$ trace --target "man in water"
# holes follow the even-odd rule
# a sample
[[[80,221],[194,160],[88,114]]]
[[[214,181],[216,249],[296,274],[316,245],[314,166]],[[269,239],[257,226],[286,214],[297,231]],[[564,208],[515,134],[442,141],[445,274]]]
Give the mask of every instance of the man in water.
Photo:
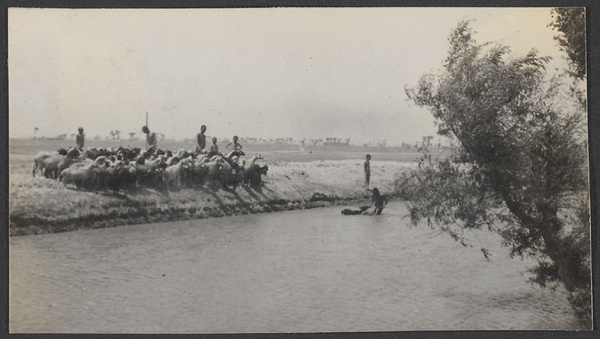
[[[77,148],[82,149],[84,148],[85,138],[84,129],[81,127],[78,128],[78,133],[76,137],[76,144]]]
[[[379,192],[378,188],[373,188],[373,194],[372,201],[369,207],[374,206],[373,214],[379,215],[383,212],[382,211],[387,204],[387,199],[383,196]]]
[[[206,126],[202,124],[201,128],[201,132],[197,135],[196,140],[197,138],[196,154],[204,153],[205,152],[206,144],[206,136],[205,134],[206,130]]]
[[[150,132],[149,128],[147,126],[143,126],[142,129],[143,133],[146,134],[146,146],[148,151],[154,150],[156,148],[157,144],[157,138],[155,133],[154,132]]]

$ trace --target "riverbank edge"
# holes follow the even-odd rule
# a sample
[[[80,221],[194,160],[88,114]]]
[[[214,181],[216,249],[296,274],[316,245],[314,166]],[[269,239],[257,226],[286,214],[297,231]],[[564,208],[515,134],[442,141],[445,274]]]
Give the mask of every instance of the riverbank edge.
[[[340,206],[349,206],[356,207],[362,205],[369,204],[370,194],[353,192],[347,196],[341,196],[329,193],[325,190],[314,191],[309,200],[298,199],[272,198],[267,200],[253,199],[249,201],[237,200],[233,203],[211,204],[205,204],[206,199],[188,200],[183,203],[171,203],[167,206],[147,205],[140,204],[126,199],[127,203],[118,207],[98,207],[95,213],[91,213],[84,215],[58,215],[54,218],[35,216],[11,216],[9,222],[9,230],[10,236],[38,235],[92,229],[110,228],[130,225],[177,221],[194,220],[252,214],[278,212]],[[395,199],[391,195],[389,199]]]
[[[269,172],[263,178],[263,183],[255,187],[239,186],[234,190],[224,187],[216,181],[199,186],[173,187],[169,190],[140,186],[128,188],[115,194],[111,191],[93,191],[74,187],[55,180],[39,177],[33,178],[26,172],[25,163],[15,167],[11,173],[9,189],[9,236],[22,236],[114,227],[128,225],[191,220],[251,214],[308,209],[323,207],[342,206],[353,209],[370,203],[372,192],[365,189],[363,168],[361,160],[341,161],[286,162],[277,161],[269,162]],[[376,188],[390,200],[397,200],[395,182],[398,175],[411,167],[411,163],[393,162],[373,162],[372,167],[371,188]]]

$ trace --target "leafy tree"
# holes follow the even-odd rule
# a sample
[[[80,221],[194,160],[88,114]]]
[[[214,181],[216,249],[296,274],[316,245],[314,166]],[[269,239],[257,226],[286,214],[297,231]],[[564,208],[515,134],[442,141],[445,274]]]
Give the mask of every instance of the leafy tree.
[[[566,52],[572,69],[572,75],[582,80],[586,75],[586,51],[585,10],[583,7],[559,7],[552,10],[553,21],[548,25],[561,33],[553,38],[560,44],[562,50]]]
[[[427,108],[435,117],[439,134],[458,141],[459,146],[450,158],[440,161],[434,160],[425,148],[417,169],[403,174],[396,182],[398,191],[408,202],[411,221],[416,224],[424,220],[432,227],[438,228],[466,246],[470,246],[465,230],[486,228],[501,235],[512,256],[529,256],[537,259],[538,265],[532,269],[532,281],[543,286],[555,287],[562,282],[570,294],[570,301],[585,326],[591,327],[591,294],[589,196],[586,144],[585,108],[572,94],[560,75],[547,79],[545,67],[550,58],[540,56],[534,49],[525,56],[511,58],[509,47],[494,43],[476,44],[468,21],[464,21],[450,34],[448,55],[439,74],[425,74],[414,88],[405,88],[409,99],[418,106]],[[490,253],[482,247],[483,256],[489,257]]]

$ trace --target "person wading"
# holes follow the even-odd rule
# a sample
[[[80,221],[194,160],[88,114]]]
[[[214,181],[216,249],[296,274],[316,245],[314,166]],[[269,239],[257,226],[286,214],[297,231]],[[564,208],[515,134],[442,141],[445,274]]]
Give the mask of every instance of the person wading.
[[[380,215],[387,204],[387,198],[381,195],[378,189],[379,188],[373,188],[373,194],[371,203],[368,207],[374,206],[373,214]]]

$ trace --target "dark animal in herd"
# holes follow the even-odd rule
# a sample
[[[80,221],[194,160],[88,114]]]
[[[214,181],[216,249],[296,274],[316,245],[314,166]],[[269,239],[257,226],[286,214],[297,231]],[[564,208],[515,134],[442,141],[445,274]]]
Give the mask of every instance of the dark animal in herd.
[[[116,194],[121,190],[130,189],[140,186],[151,188],[170,190],[174,187],[199,187],[209,184],[217,184],[224,188],[235,190],[237,186],[256,187],[262,184],[262,176],[267,174],[268,165],[260,166],[255,162],[263,157],[257,154],[246,163],[239,164],[239,156],[244,154],[227,157],[220,155],[211,156],[180,150],[174,153],[168,150],[155,149],[149,152],[143,152],[138,148],[116,147],[118,148],[89,148],[82,151],[78,149],[60,149],[55,152],[40,152],[34,159],[32,174],[35,178],[38,171],[43,177],[57,179],[68,185],[73,185],[77,188],[98,191],[108,190]]]

